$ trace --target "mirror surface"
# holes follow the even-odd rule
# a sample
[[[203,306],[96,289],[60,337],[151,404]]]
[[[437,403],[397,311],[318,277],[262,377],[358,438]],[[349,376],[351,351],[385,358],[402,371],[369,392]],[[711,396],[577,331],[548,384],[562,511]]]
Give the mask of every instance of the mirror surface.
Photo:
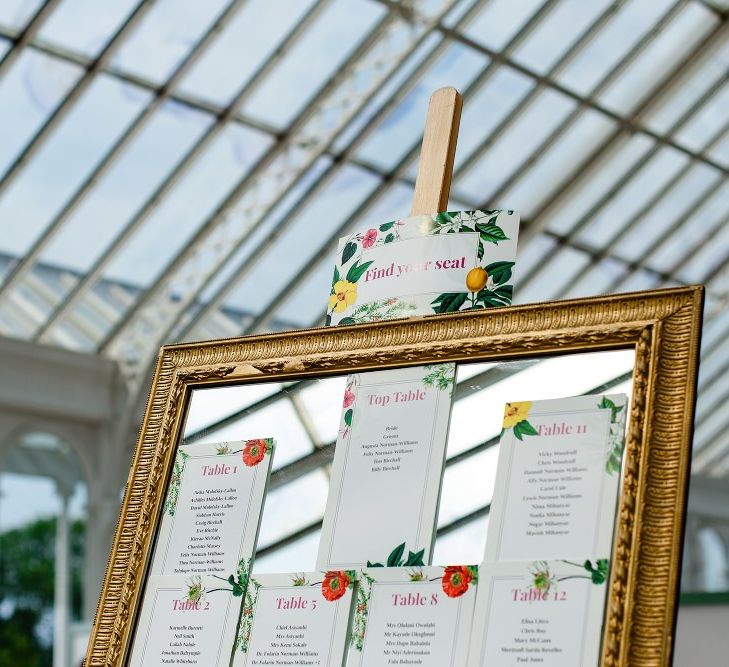
[[[254,572],[292,572],[314,570],[329,483],[330,467],[340,421],[347,376],[282,383],[265,382],[194,390],[189,405],[181,444],[208,443],[271,437],[277,442],[271,479],[263,513]],[[634,354],[632,349],[606,352],[573,354],[499,363],[459,364],[448,436],[447,461],[443,481],[433,564],[478,563],[482,561],[498,456],[498,442],[505,402],[561,398],[594,393],[630,393]]]

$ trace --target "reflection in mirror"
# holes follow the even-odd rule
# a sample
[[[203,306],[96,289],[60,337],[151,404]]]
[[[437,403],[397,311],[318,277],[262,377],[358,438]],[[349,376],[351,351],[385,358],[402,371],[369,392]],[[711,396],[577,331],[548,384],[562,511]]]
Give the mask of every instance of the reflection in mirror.
[[[329,487],[330,467],[341,416],[346,376],[281,383],[269,382],[194,390],[189,404],[182,442],[186,444],[219,442],[257,437],[274,437],[277,445],[261,526],[254,572],[295,572],[315,569],[321,525]],[[446,469],[444,473],[433,564],[480,563],[483,557],[490,503],[493,494],[504,403],[516,401],[550,399],[604,392],[630,394],[634,354],[631,349],[605,352],[572,354],[540,359],[494,363],[459,364],[449,431]]]

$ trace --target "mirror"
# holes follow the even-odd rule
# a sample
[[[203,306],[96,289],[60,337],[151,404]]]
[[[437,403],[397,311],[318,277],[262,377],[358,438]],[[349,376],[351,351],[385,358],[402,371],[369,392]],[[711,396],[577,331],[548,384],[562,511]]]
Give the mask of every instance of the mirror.
[[[314,571],[323,515],[329,490],[329,475],[340,418],[346,375],[287,383],[273,382],[195,389],[191,394],[181,443],[187,445],[239,440],[253,434],[268,434],[276,440],[277,446],[260,531],[253,573]],[[433,564],[478,563],[483,559],[489,507],[494,488],[504,402],[549,399],[606,392],[631,394],[634,350],[614,350],[507,362],[458,364],[446,459]]]
[[[270,437],[273,466],[262,518],[254,574],[314,570],[334,451],[348,377],[389,369],[418,369],[434,364],[457,364],[433,564],[481,563],[495,478],[504,404],[513,401],[531,401],[609,392],[629,394],[628,420],[616,511],[600,523],[614,523],[614,533],[602,623],[601,665],[633,665],[638,656],[653,655],[655,665],[670,665],[679,577],[703,290],[699,287],[676,289],[313,330],[163,347],[160,355],[124,499],[120,521],[87,654],[88,664],[126,664],[140,610],[170,485],[180,481],[176,463],[180,447]]]

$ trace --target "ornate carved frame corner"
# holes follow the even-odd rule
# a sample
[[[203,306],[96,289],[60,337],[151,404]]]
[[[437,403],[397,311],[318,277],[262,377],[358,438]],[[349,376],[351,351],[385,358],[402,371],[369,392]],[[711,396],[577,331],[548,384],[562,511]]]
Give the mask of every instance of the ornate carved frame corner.
[[[160,351],[127,483],[87,652],[86,666],[123,665],[139,605],[146,569],[190,393],[195,388],[252,382],[289,380],[446,361],[465,362],[499,360],[625,348],[635,348],[631,411],[625,452],[602,645],[601,667],[667,666],[671,664],[687,493],[703,299],[702,286],[689,287],[450,314],[343,327],[305,330],[224,340],[164,346]]]

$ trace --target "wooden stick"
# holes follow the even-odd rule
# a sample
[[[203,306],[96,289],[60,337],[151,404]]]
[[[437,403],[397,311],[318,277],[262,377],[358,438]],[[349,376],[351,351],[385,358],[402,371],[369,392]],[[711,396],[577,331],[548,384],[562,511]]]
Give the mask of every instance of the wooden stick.
[[[412,207],[411,215],[433,214],[447,209],[463,100],[459,92],[454,87],[444,87],[434,92],[430,99],[420,156]]]

